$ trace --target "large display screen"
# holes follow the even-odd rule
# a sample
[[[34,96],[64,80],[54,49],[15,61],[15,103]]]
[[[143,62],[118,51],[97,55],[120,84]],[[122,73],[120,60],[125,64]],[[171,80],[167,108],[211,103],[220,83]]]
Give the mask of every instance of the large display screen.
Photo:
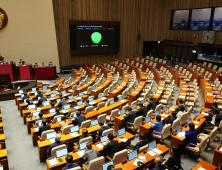
[[[120,31],[120,22],[104,21],[70,21],[70,44],[71,54],[85,54],[106,53],[116,53],[119,51]]]

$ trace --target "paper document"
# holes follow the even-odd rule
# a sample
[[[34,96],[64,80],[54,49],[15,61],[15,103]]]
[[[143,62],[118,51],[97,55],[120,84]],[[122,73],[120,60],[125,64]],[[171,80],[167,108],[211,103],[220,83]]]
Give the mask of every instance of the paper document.
[[[208,116],[210,114],[203,112],[201,114]]]
[[[181,138],[185,138],[185,132],[180,132],[180,134],[179,132],[177,136]]]
[[[71,133],[70,135],[74,137],[76,137],[80,135],[76,133],[75,133]]]
[[[84,153],[83,149],[82,151],[79,151],[77,152],[80,157],[82,157]]]
[[[67,113],[69,111],[65,110],[61,110],[63,114],[64,113]]]
[[[139,156],[140,161],[142,162],[146,162],[146,157],[144,156]]]
[[[200,123],[196,121],[195,121],[192,122],[198,124]]]
[[[37,111],[41,111],[41,108],[37,108]]]
[[[150,151],[146,152],[152,156],[155,156],[156,154],[156,153],[152,151]]]
[[[195,125],[195,129],[199,127],[200,126]]]
[[[166,118],[161,118],[161,120],[164,120]]]
[[[152,151],[158,154],[161,154],[162,152],[162,151],[156,148],[155,147]]]
[[[174,111],[176,111],[172,108],[168,109]]]
[[[222,151],[222,147],[218,150],[221,151]]]
[[[136,159],[133,164],[134,165],[138,167],[137,164],[138,160],[139,161],[141,160]]]
[[[48,95],[51,93],[46,93]]]
[[[103,87],[99,87],[97,88],[101,88]]]
[[[39,128],[34,128],[33,130],[37,132],[39,131]]]
[[[50,138],[51,143],[54,143],[55,142],[55,138],[51,139]]]
[[[82,98],[80,97],[75,98],[78,100],[79,100]]]
[[[33,101],[33,104],[37,104],[39,102],[37,101]]]
[[[57,160],[54,158],[49,160],[48,160],[50,165],[53,166],[58,164]]]
[[[158,89],[165,89],[163,87],[159,87]]]
[[[169,116],[165,114],[161,114],[161,116],[165,117]]]
[[[105,100],[107,98],[102,97],[101,99]]]
[[[187,96],[179,96],[179,98],[185,98]]]
[[[97,102],[90,102],[89,104],[93,105],[94,104]]]
[[[72,102],[72,100],[69,100],[67,101]]]
[[[157,91],[157,93],[162,93],[162,91]]]
[[[47,87],[51,87],[53,86],[49,86]]]
[[[73,108],[78,109],[80,108],[76,106],[76,107]]]
[[[201,167],[196,170],[207,170]]]
[[[100,144],[96,144],[97,147],[99,148],[103,148],[103,145],[99,143]]]
[[[117,139],[124,142],[125,142],[129,139],[123,138],[119,139],[121,138]]]

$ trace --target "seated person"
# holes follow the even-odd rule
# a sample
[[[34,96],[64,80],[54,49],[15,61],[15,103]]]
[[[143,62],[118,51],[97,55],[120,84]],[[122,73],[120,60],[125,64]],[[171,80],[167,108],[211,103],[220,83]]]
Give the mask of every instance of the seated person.
[[[37,90],[37,96],[36,96],[38,100],[38,97],[43,97],[43,95],[41,91],[39,90]]]
[[[38,100],[38,105],[43,105],[41,104],[45,101],[47,101],[47,96],[43,96],[42,98]]]
[[[181,154],[179,149],[178,146],[172,146],[171,152],[174,154],[167,159],[165,158],[163,159],[167,162],[164,163],[167,168],[168,166],[168,169],[174,169],[175,166],[179,168],[180,169],[182,169],[181,164]]]
[[[218,114],[218,112],[215,108],[212,112],[212,115],[210,112],[208,116],[199,117],[202,118],[206,118],[207,120],[203,127],[204,131],[205,129],[214,128],[216,126],[218,127],[222,119],[220,114]]]
[[[114,166],[113,165],[109,165],[107,168],[107,170],[122,170],[122,168],[120,168],[114,169]]]
[[[74,105],[70,105],[70,109],[71,107],[70,111],[69,111],[67,116],[70,117],[70,114],[74,112],[75,112],[79,111],[75,108],[74,109]]]
[[[104,123],[103,122],[99,122],[99,124],[101,127],[97,132],[98,137],[98,141],[102,135],[103,131],[107,130],[108,128],[109,130],[109,126],[104,126]]]
[[[59,102],[58,106],[61,110],[63,106],[66,105],[67,105],[67,103],[65,99],[61,96],[60,97],[61,101]]]
[[[19,64],[25,65],[24,64],[26,63],[21,59],[20,58]]]
[[[130,113],[126,114],[128,115],[124,114],[124,119],[128,120],[127,121],[127,126],[130,127],[131,127],[134,122],[134,121],[136,117],[136,114],[133,110],[132,112],[132,107],[128,106],[127,109],[127,111]]]
[[[73,163],[73,156],[71,155],[67,155],[66,160],[67,163],[65,167],[63,168],[62,169],[62,170],[66,170],[77,167],[81,167],[81,170],[84,170],[81,166],[75,163]]]
[[[86,110],[86,108],[93,105],[89,104],[89,100],[88,99],[85,101],[85,105],[83,109],[84,109],[85,112]]]
[[[60,113],[60,110],[57,106],[56,111],[56,113],[52,116],[54,117],[59,115],[63,115],[64,114]]]
[[[151,126],[154,130],[152,133],[156,135],[161,135],[159,133],[161,133],[162,132],[163,124],[161,120],[161,116],[159,115],[157,115],[156,118],[157,123],[156,121],[155,124],[151,124]],[[159,141],[158,138],[157,140],[156,138],[158,144]],[[154,133],[156,132],[160,132],[158,133]]]
[[[27,109],[29,105],[33,105],[34,104],[30,102],[30,99],[27,99],[25,100],[27,104],[26,103],[26,107]]]
[[[179,109],[181,110],[177,113],[177,117],[180,118],[183,113],[185,113],[185,106],[184,105],[180,105]]]
[[[39,66],[37,65],[39,64],[35,63],[34,68],[37,67]]]
[[[56,109],[55,104],[53,101],[51,104],[51,108],[50,106],[49,110],[52,109]]]
[[[78,144],[80,140],[87,137],[91,136],[91,134],[89,134],[87,129],[83,129],[82,132],[82,137],[81,135],[78,142]]]
[[[193,123],[189,123],[188,126],[189,126],[189,130],[187,131],[185,131],[185,137],[186,137],[185,141],[181,146],[181,154],[185,155],[186,153],[186,148],[190,143],[194,144],[196,144],[192,146],[191,144],[190,147],[195,147],[195,145],[197,145],[197,132],[195,128],[195,125]]]
[[[220,109],[218,107],[217,103],[213,103],[212,106],[213,110],[216,110],[218,112],[215,114],[220,114]]]
[[[52,62],[50,61],[48,65],[49,66],[53,66]]]
[[[3,58],[0,53],[0,63],[3,62]]]
[[[88,167],[91,160],[98,158],[98,154],[99,154],[97,149],[96,148],[92,149],[92,142],[91,144],[90,142],[86,144],[87,151],[84,150],[84,152],[83,156],[82,156],[84,160],[87,160],[83,163]]]
[[[42,62],[42,67],[44,67],[44,62]]]
[[[171,124],[172,127],[173,121],[177,119],[177,115],[176,117],[177,113],[176,112],[172,112],[171,114],[171,118],[164,124]]]
[[[47,124],[47,120],[48,119],[44,118],[42,120],[42,126],[39,126],[39,133],[41,134],[43,131],[50,130],[50,128],[51,128],[49,124]]]
[[[153,97],[149,97],[149,104],[147,106],[147,110],[155,110],[156,106],[156,104],[154,100],[153,102]]]
[[[112,159],[115,153],[119,151],[119,145],[118,140],[113,140],[114,136],[113,138],[113,134],[108,134],[108,139],[105,144],[103,148],[105,152],[106,150],[107,152],[107,154],[106,155],[110,158]]]
[[[47,153],[48,159],[50,157],[52,148],[56,147],[63,144],[67,144],[66,143],[65,141],[60,141],[61,137],[61,134],[59,133],[57,133],[55,138],[55,142],[50,145],[47,151]]]
[[[130,145],[125,147],[128,149],[133,150],[137,150],[138,153],[140,148],[140,147],[145,146],[147,143],[148,145],[148,140],[146,139],[145,138],[143,133],[140,133],[139,136],[139,143],[138,141],[136,145]]]
[[[182,99],[177,100],[179,101],[179,103],[176,109],[175,110],[176,112],[180,111],[180,106],[184,106],[185,109],[185,106]]]
[[[83,114],[81,117],[81,113],[79,110],[76,114],[77,117],[73,120],[72,121],[73,126],[74,125],[79,125],[77,126],[81,127],[82,122],[86,120],[85,116]]]
[[[28,92],[25,92],[23,98],[22,97],[23,101],[26,99],[30,98],[28,94],[26,93]]]
[[[143,104],[141,102],[136,105],[140,107],[139,110],[136,111],[136,115],[143,116],[141,117],[146,117],[148,111],[146,106],[143,106]]]
[[[38,114],[39,118],[37,118],[33,121],[35,122],[39,120],[42,120],[43,114],[42,112],[39,112],[39,116]]]
[[[58,129],[59,127],[61,132],[62,132],[64,128],[65,127],[69,125],[69,123],[70,122],[66,121],[66,117],[64,115],[61,119],[63,120],[60,122],[59,121]]]
[[[154,162],[156,164],[154,168],[150,169],[153,170],[165,170],[166,168],[164,164],[162,164],[163,162],[163,157],[161,155],[157,155]],[[146,170],[149,170],[149,168],[146,168]]]

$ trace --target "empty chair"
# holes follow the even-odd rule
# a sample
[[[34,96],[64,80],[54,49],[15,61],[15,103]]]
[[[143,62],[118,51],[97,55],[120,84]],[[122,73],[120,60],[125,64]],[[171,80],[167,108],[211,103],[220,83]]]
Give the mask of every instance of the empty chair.
[[[89,164],[88,168],[87,169],[86,165],[83,164],[83,167],[88,170],[102,170],[102,164],[106,163],[105,162],[105,158],[102,156],[99,157],[90,161]]]
[[[86,106],[85,112],[88,113],[94,111],[94,106],[88,106],[87,108]]]
[[[171,130],[171,126],[172,125],[168,124],[164,126],[162,130],[162,133],[154,131],[156,132],[152,134],[153,137],[158,139],[163,140],[170,136],[171,133],[170,128]]]
[[[183,125],[187,123],[187,118],[188,112],[184,112],[186,113],[182,113],[180,116],[180,125]]]
[[[41,135],[41,139],[47,139],[47,137],[46,137],[48,133],[50,133],[54,132],[54,129],[50,129],[50,130],[43,131]]]
[[[100,122],[105,123],[106,121],[106,114],[102,114],[97,117],[99,123]]]
[[[62,131],[63,134],[68,133],[70,133],[70,128],[75,126],[73,125],[69,125],[65,127],[64,127]]]
[[[139,148],[139,152],[137,153],[143,153],[143,152],[148,150],[148,144],[145,145]]]
[[[79,144],[89,141],[91,144],[93,141],[93,140],[92,136],[87,136],[89,137],[86,137],[82,139],[80,139]]]
[[[134,123],[129,123],[128,121],[126,126],[128,129],[135,130],[139,129],[141,124],[142,124],[142,120],[143,118],[144,117],[140,116],[136,118],[135,117]]]
[[[112,111],[111,114],[106,117],[106,120],[109,121],[114,121],[116,116],[119,114],[119,109],[116,109]]]
[[[158,111],[159,111],[160,114],[161,112],[162,104],[158,104],[160,105],[157,105],[155,110],[154,113]]]
[[[177,132],[177,128],[180,124],[180,118],[177,118],[177,119],[173,121],[171,131],[172,133]]]
[[[86,120],[82,122],[81,127],[82,128],[86,128],[91,126],[91,120]]]
[[[127,160],[128,156],[128,152],[127,149],[123,149],[125,150],[122,150],[118,152],[115,153],[112,160],[113,160],[114,166],[118,164],[123,162],[123,161]]]
[[[103,107],[105,107],[105,102],[100,102],[99,104],[98,102],[97,109],[97,110]]]

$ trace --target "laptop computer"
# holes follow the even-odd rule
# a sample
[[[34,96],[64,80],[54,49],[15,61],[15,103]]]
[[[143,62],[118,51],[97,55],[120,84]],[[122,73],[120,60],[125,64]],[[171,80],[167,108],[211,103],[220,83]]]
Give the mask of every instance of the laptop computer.
[[[77,104],[77,106],[79,106],[83,104],[83,102],[82,101],[78,101]]]
[[[111,100],[110,103],[110,105],[114,104],[114,100]]]
[[[148,144],[149,150],[154,150],[152,149],[156,148],[156,140],[153,141]]]
[[[171,102],[169,104],[171,108],[173,105],[173,103]]]
[[[150,117],[146,117],[145,119],[145,123],[147,123],[151,122],[151,121]]]
[[[72,114],[75,119],[77,117],[76,112],[73,112]]]
[[[144,99],[140,102],[143,104],[145,104],[145,99]]]
[[[33,94],[37,95],[39,93],[36,92]]]
[[[47,89],[46,91],[47,93],[51,92],[51,89]]]
[[[84,87],[85,83],[85,82],[83,82],[82,84]]]
[[[182,126],[178,126],[177,129],[178,134],[179,133],[182,132]]]
[[[47,140],[55,138],[56,134],[56,132],[52,132],[47,134],[46,135]]]
[[[32,88],[32,91],[36,91],[36,88]]]
[[[54,82],[50,82],[50,85],[54,84],[52,83]]]
[[[63,106],[64,110],[70,109],[70,105],[65,105]]]
[[[92,102],[93,102],[93,97],[90,97],[89,99],[88,97],[89,103]]]
[[[165,113],[169,113],[171,112],[167,111],[167,106],[165,106],[164,105],[163,110]]]
[[[74,96],[72,95],[68,97],[69,99],[70,100],[74,98]]]
[[[110,166],[108,165],[113,165],[114,167],[114,165],[113,161],[109,161],[109,162],[102,164],[102,170],[108,170],[106,169]]]
[[[92,121],[91,122],[91,127],[98,125],[98,120],[97,119]]]
[[[56,111],[56,109],[54,108],[50,109],[49,108],[49,113],[55,113]]]
[[[62,157],[68,154],[68,151],[66,147],[65,149],[57,150],[56,152],[56,156],[57,158]]]
[[[2,164],[0,167],[0,170],[4,170],[4,166]]]
[[[23,92],[23,90],[19,90],[19,93],[22,94]]]
[[[58,123],[61,122],[61,117],[57,117],[57,121]]]
[[[53,93],[51,94],[51,98],[56,97],[56,95],[57,94]]]
[[[21,95],[21,98],[25,97],[24,96],[23,92]]]
[[[138,155],[137,150],[133,151],[128,154],[129,161],[130,161],[138,157]]]
[[[86,145],[89,141],[85,142],[84,142],[80,144],[80,150],[87,150]]]
[[[155,111],[155,116],[159,115],[159,111],[157,111],[156,113]]]
[[[104,143],[108,140],[108,136],[106,134],[105,136],[101,136],[100,141],[102,142],[100,143]]]
[[[99,88],[101,85],[101,83],[99,83],[98,86]]]
[[[122,95],[118,97],[118,100],[121,101],[123,100],[123,96]]]
[[[114,91],[114,87],[113,88],[112,86],[111,91]]]
[[[93,89],[95,90],[97,88],[94,84]]]
[[[61,93],[62,95],[66,94],[66,91],[62,91]]]
[[[99,94],[98,97],[98,99],[102,98],[102,94]]]
[[[191,117],[188,119],[188,123],[191,123],[192,122],[192,118]]]
[[[118,130],[118,135],[119,137],[125,134],[126,134],[125,127],[123,128]]]
[[[65,82],[63,85],[64,86],[66,86]]]
[[[50,105],[50,101],[45,101],[44,103],[43,101],[43,106],[49,106]]]
[[[28,109],[30,110],[31,109],[35,109],[36,107],[36,105],[32,104],[34,105],[28,105]]]
[[[61,100],[62,99],[57,99],[56,101],[58,104]]]
[[[120,115],[124,115],[126,113],[125,109],[123,109],[120,111]]]
[[[76,87],[80,88],[80,84]]]
[[[32,112],[32,116],[34,117],[38,117],[40,112],[41,111],[34,111],[36,112]]]
[[[136,109],[136,104],[133,104],[132,106],[132,110]]]
[[[70,130],[71,133],[78,132],[79,131],[79,127],[77,126],[73,126],[75,127],[71,127]]]
[[[80,94],[79,92],[79,97],[83,96],[83,95],[82,91]]]

